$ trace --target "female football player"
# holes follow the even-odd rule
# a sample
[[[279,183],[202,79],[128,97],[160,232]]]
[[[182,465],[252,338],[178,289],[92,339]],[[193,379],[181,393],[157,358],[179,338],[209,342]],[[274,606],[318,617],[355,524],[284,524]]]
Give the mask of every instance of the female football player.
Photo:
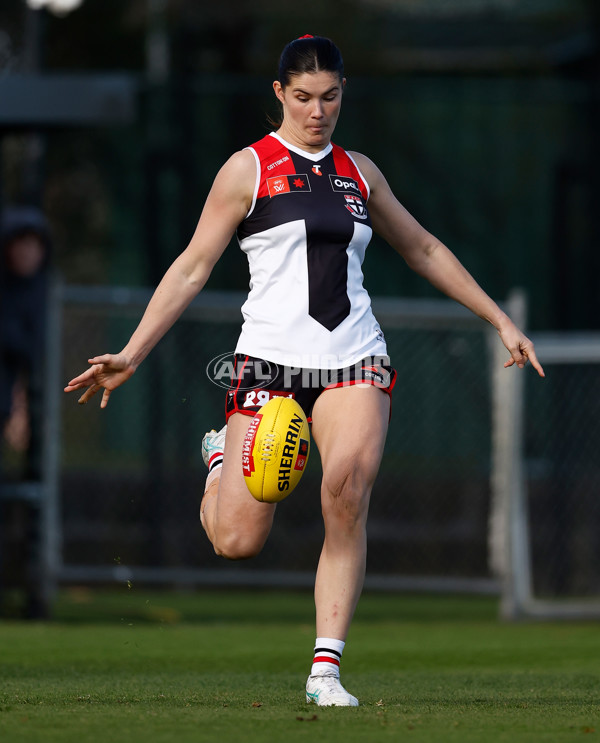
[[[241,446],[249,424],[258,407],[252,389],[252,375],[260,371],[262,391],[292,393],[310,418],[323,469],[321,496],[325,536],[315,581],[316,637],[314,660],[306,687],[306,700],[321,705],[357,706],[358,702],[339,682],[340,658],[365,575],[367,513],[371,491],[382,456],[390,412],[390,396],[395,374],[388,361],[384,337],[371,310],[370,299],[362,284],[361,263],[373,229],[381,235],[413,269],[441,291],[493,325],[510,354],[505,366],[532,364],[540,376],[544,376],[532,343],[474,280],[448,248],[421,226],[397,200],[379,168],[364,154],[344,151],[331,142],[342,102],[345,81],[341,53],[329,39],[309,36],[290,42],[281,54],[278,79],[272,84],[283,114],[278,129],[230,158],[217,175],[190,243],[165,274],[132,337],[120,353],[91,357],[89,369],[69,382],[66,392],[87,387],[78,402],[85,403],[102,388],[101,408],[106,406],[113,390],[126,381],[201,289],[235,232],[250,264],[251,290],[243,308],[244,322],[236,351],[236,380],[226,395],[227,424],[224,430],[207,434],[202,447],[210,469],[201,509],[201,522],[216,552],[229,559],[251,558],[261,550],[271,529],[275,505],[258,502],[249,493],[241,471]],[[320,370],[321,374],[303,374],[306,369]],[[272,375],[269,384],[263,383],[266,372]]]

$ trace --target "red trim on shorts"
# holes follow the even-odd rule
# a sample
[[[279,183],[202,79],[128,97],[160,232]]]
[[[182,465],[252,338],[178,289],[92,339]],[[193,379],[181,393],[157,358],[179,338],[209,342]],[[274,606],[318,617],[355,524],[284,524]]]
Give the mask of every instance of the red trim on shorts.
[[[329,385],[323,389],[323,392],[332,389],[348,386],[353,386],[359,384],[369,384],[387,393],[390,399],[390,405],[389,420],[391,420],[392,408],[392,391],[395,385],[397,377],[397,373],[395,369],[392,368],[390,375],[390,382],[388,386],[384,386],[375,382],[374,380],[364,379],[360,379],[350,380]],[[313,422],[309,417],[308,422]]]
[[[392,391],[396,381],[396,374],[394,374],[389,385],[385,386],[373,380],[365,379],[357,379],[340,382],[329,385],[323,388],[324,391],[341,387],[358,385],[359,384],[368,384],[376,387],[387,393],[391,396]]]
[[[226,410],[226,423],[231,416],[237,413],[248,416],[253,417],[256,415],[256,411],[250,409],[246,409],[238,408],[236,404],[236,408],[227,412]]]
[[[225,416],[226,422],[233,413],[238,412],[247,413],[250,411],[244,411],[238,408],[237,403],[237,395],[238,391],[243,379],[243,371],[249,359],[249,355],[246,355],[243,363],[236,388],[234,389],[229,388],[227,394],[233,392],[234,409],[228,412],[227,409],[227,398],[226,396],[225,412]],[[237,356],[236,358],[236,368],[237,366]],[[252,416],[255,414],[251,412]]]

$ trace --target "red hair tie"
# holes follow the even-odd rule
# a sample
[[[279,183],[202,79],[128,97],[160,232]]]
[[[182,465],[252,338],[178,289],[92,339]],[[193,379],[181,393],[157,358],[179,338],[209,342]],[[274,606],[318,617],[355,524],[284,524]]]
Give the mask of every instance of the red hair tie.
[[[305,39],[309,39],[316,38],[312,35],[309,34],[302,36],[298,38],[298,40]]]

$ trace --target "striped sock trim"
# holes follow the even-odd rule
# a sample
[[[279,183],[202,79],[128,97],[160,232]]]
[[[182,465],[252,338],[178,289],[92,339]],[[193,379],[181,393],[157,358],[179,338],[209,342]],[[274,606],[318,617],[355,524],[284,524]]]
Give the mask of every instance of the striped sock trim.
[[[327,656],[322,654],[313,658],[313,664],[318,663],[328,663],[333,664],[339,667],[340,665],[340,660],[335,658],[331,656]]]
[[[311,675],[334,675],[339,676],[341,653],[330,648],[320,647],[316,647],[314,653],[313,662],[311,670]]]
[[[333,650],[329,648],[315,648],[314,653],[315,657],[322,654],[324,655],[328,655],[334,658],[341,659],[341,653],[337,651]]]
[[[218,467],[222,466],[223,462],[223,452],[217,452],[210,457],[208,465],[208,469],[209,473]]]

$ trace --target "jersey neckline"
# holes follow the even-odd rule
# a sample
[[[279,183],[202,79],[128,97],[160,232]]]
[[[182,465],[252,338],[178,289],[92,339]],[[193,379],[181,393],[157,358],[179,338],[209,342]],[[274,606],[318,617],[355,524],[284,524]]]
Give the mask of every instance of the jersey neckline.
[[[293,145],[288,142],[275,132],[270,132],[270,136],[275,138],[289,150],[305,158],[314,162],[318,162],[328,155],[332,151],[333,147],[331,141],[324,149],[317,153],[312,153],[305,151],[300,148]]]

